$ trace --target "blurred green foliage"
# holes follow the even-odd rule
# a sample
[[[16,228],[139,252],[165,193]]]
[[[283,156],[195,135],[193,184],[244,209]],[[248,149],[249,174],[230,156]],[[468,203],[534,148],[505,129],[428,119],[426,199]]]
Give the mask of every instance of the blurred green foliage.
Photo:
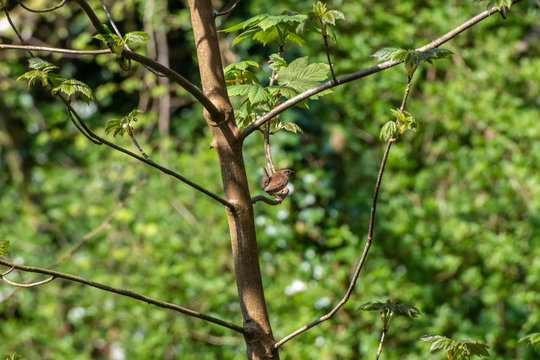
[[[374,244],[351,300],[334,318],[288,342],[281,350],[282,359],[350,359],[375,357],[379,333],[378,319],[356,310],[362,303],[394,297],[417,307],[423,315],[412,320],[396,318],[382,357],[410,360],[427,358],[427,347],[418,340],[422,335],[435,333],[458,339],[474,339],[487,343],[494,358],[537,359],[540,351],[517,340],[539,330],[540,316],[540,141],[540,66],[539,17],[534,1],[522,1],[510,9],[506,21],[496,14],[443,46],[453,52],[450,59],[417,69],[407,109],[418,121],[418,131],[405,133],[392,148],[379,199]],[[150,179],[123,207],[105,230],[96,235],[56,269],[188,307],[241,324],[224,209],[189,188],[124,155],[88,142],[70,123],[64,106],[37,88],[27,91],[25,83],[14,80],[28,70],[24,52],[0,51],[0,239],[10,240],[9,257],[17,262],[46,267],[105,218],[147,173]],[[374,184],[384,145],[377,139],[381,126],[392,118],[388,109],[399,107],[408,73],[400,66],[336,89],[306,109],[292,109],[282,115],[282,121],[298,123],[304,134],[281,132],[271,138],[275,165],[294,169],[292,192],[280,207],[255,204],[261,262],[270,317],[277,339],[331,310],[344,293],[364,244]],[[243,357],[243,339],[220,327],[94,289],[56,280],[41,287],[22,290],[0,304],[0,354],[16,352],[26,359],[234,359]],[[144,106],[146,111],[134,129],[140,144],[151,157],[220,194],[219,170],[201,108],[181,89],[171,86],[170,131],[167,136],[157,131],[158,99],[169,90],[136,63],[125,73],[112,55],[73,58],[55,54],[43,57],[60,68],[62,77],[80,79],[94,90],[97,104],[73,103],[96,133],[105,136],[105,123]],[[469,1],[368,1],[336,0],[327,5],[347,16],[334,29],[337,42],[331,44],[332,61],[338,77],[377,63],[370,55],[387,46],[416,49],[485,9],[486,4]],[[114,1],[110,12],[123,32],[144,31],[153,39],[159,23],[167,33],[170,65],[198,85],[197,68],[188,12],[183,2],[171,2],[163,9],[156,1]],[[101,47],[81,10],[70,4],[52,13],[31,14],[14,5],[10,14],[30,42],[69,48],[97,48]],[[217,19],[223,29],[262,13],[277,15],[286,10],[309,13],[312,1],[242,1],[228,19]],[[224,65],[242,60],[257,61],[270,77],[266,59],[278,49],[244,40],[229,51],[235,34],[222,34]],[[254,195],[259,192],[264,156],[261,133],[246,139],[245,158]],[[324,44],[315,33],[302,47],[286,46],[282,55],[287,62],[306,55],[314,62],[326,63]],[[12,31],[1,28],[0,43],[18,43]],[[133,149],[129,139],[109,137],[111,141]],[[8,276],[17,281],[29,280],[32,275],[16,273]],[[90,1],[103,21],[106,17],[97,0]],[[7,284],[0,284],[0,298],[13,291]]]

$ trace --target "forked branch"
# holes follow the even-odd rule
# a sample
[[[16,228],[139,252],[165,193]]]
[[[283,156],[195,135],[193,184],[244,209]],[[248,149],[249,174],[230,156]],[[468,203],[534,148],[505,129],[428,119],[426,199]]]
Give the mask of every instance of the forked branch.
[[[234,324],[193,310],[174,304],[158,300],[130,291],[116,288],[89,280],[73,275],[46,269],[16,264],[2,259],[0,259],[0,264],[11,268],[27,272],[43,274],[44,275],[48,275],[54,278],[59,278],[93,287],[144,302],[149,304],[179,312],[189,316],[195,317],[233,330],[244,335],[245,332],[243,328]]]

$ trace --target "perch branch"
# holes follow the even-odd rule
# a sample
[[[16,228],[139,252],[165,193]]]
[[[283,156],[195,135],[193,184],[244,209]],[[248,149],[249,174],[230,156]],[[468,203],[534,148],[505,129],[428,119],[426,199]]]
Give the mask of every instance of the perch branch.
[[[222,326],[243,334],[245,333],[244,329],[241,327],[223,320],[174,304],[161,301],[130,291],[116,288],[89,280],[76,276],[56,271],[35,267],[16,264],[2,259],[0,259],[0,264],[5,266],[12,267],[18,270],[47,275],[57,278],[61,278],[70,281],[79,283],[113,293],[148,303],[149,304],[175,311]]]
[[[50,12],[58,9],[62,7],[66,4],[67,0],[63,0],[57,5],[51,8],[43,9],[38,10],[27,7],[24,3],[24,2],[19,0],[19,4],[26,10],[30,12],[37,13],[41,13]]]

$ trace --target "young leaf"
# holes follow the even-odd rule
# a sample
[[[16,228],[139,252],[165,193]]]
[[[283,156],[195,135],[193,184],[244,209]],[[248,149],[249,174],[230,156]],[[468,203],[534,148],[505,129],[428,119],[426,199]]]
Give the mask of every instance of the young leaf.
[[[396,301],[388,300],[384,303],[380,302],[369,302],[359,307],[359,310],[366,311],[378,311],[376,312],[384,311],[388,311],[408,318],[412,318],[421,315],[421,312],[414,306]]]
[[[371,56],[376,58],[380,61],[387,61],[398,62],[403,61],[407,52],[407,50],[401,48],[395,47],[387,47],[379,50]]]
[[[122,119],[112,119],[106,122],[105,130],[106,134],[108,134],[113,131],[113,136],[115,137],[118,135],[123,136],[125,132],[125,130],[121,123],[122,123]]]
[[[335,21],[338,20],[345,20],[345,16],[344,16],[343,12],[336,10],[331,10],[329,11],[328,11],[321,17],[322,23],[327,24],[335,25]]]
[[[269,55],[270,62],[269,60],[269,67],[273,70],[278,71],[280,68],[288,66],[287,62],[286,61],[280,54],[276,53]]]
[[[480,342],[471,340],[455,341],[443,336],[437,335],[430,335],[428,336],[422,336],[420,340],[431,343],[430,350],[431,352],[441,350],[448,353],[448,359],[469,359],[473,356],[485,357],[489,357],[490,355],[488,350],[489,346]]]
[[[250,103],[253,104],[265,102],[270,99],[270,94],[267,89],[258,84],[243,84],[241,85],[232,85],[227,88],[229,96],[238,96],[247,95]]]
[[[95,101],[94,95],[90,87],[86,84],[80,81],[73,79],[63,79],[61,84],[52,89],[51,92],[54,95],[60,92],[64,93],[70,99],[76,92],[81,96],[82,100],[88,103],[91,101]]]
[[[540,345],[540,332],[536,332],[538,333],[532,333],[520,339],[519,338],[519,342],[526,342],[534,346],[536,346]]]
[[[132,31],[124,35],[124,40],[123,38],[124,43],[129,42],[135,44],[139,43],[143,43],[149,40],[150,40],[150,36],[146,33],[142,31]]]
[[[397,131],[397,126],[395,122],[393,121],[387,121],[389,122],[385,123],[381,129],[379,136],[380,139],[386,142],[391,138],[396,136],[398,132]]]
[[[0,255],[7,255],[7,250],[9,247],[9,240],[0,240]]]
[[[257,62],[250,60],[244,60],[246,61],[242,61],[228,65],[224,70],[225,74],[233,70],[245,70],[251,67],[259,68],[260,66]]]
[[[276,132],[282,129],[284,129],[290,132],[297,133],[303,133],[302,128],[301,130],[300,126],[295,123],[287,123],[283,124],[280,122],[279,121],[276,125]]]
[[[33,69],[38,70],[45,72],[48,72],[55,69],[58,69],[58,67],[38,57],[33,57],[28,59],[29,67]]]

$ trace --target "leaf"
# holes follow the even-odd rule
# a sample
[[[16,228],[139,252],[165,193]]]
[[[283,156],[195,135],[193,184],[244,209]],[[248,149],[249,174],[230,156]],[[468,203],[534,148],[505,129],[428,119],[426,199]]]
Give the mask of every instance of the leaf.
[[[293,61],[286,67],[282,67],[278,72],[278,79],[279,85],[292,89],[296,92],[300,93],[318,85],[328,77],[329,65],[322,63],[308,64],[308,57],[302,57]]]
[[[280,122],[279,121],[276,125],[276,131],[280,131],[278,130],[284,129],[290,132],[295,133],[303,133],[302,128],[301,130],[300,126],[295,123],[287,123],[283,124]]]
[[[397,126],[395,122],[393,121],[387,121],[389,122],[385,123],[381,129],[379,136],[380,139],[386,142],[392,137],[393,137],[398,134],[397,133]]]
[[[92,100],[92,101],[96,101],[94,95],[90,87],[86,84],[80,81],[73,79],[64,79],[61,84],[52,89],[51,92],[54,95],[60,92],[64,93],[70,99],[74,94],[78,93],[85,102],[88,103]]]
[[[278,71],[280,68],[288,66],[287,62],[286,61],[280,54],[276,53],[269,55],[270,62],[269,60],[269,67],[273,70]]]
[[[262,103],[260,102],[265,102],[270,99],[270,94],[268,90],[258,84],[243,84],[239,85],[233,85],[228,87],[227,90],[230,96],[240,96],[247,95],[249,100],[251,104]]]
[[[312,11],[314,15],[318,17],[322,17],[325,13],[327,9],[326,4],[321,2],[322,1],[316,1],[318,2],[313,5],[313,9]]]
[[[143,43],[151,39],[149,35],[146,33],[142,31],[132,31],[124,35],[124,37],[123,41],[125,42],[129,42],[135,44],[139,43]]]
[[[107,135],[112,131],[115,138],[117,135],[123,136],[126,131],[132,131],[132,127],[131,122],[137,122],[137,116],[145,112],[138,109],[134,109],[126,116],[121,119],[112,119],[108,121],[105,126],[105,131]]]
[[[328,11],[323,15],[321,19],[323,23],[328,24],[335,25],[335,21],[338,20],[345,20],[345,16],[344,15],[341,11],[335,10],[332,10]]]
[[[397,109],[389,109],[395,117],[397,121],[397,128],[400,134],[402,134],[407,130],[417,131],[417,123],[413,115],[408,112]]]
[[[34,85],[37,80],[40,80],[43,86],[46,87],[48,84],[48,77],[47,73],[40,70],[32,70],[23,74],[16,79],[19,80],[27,80],[28,82],[28,89],[30,89],[30,87]]]
[[[226,29],[220,30],[222,32],[232,32],[245,29],[250,27],[254,27],[258,25],[262,20],[270,16],[269,14],[261,14],[246,20],[245,21],[235,25]]]
[[[7,255],[7,250],[9,247],[9,240],[0,240],[0,255]]]
[[[245,70],[250,67],[260,68],[260,66],[257,62],[250,60],[244,60],[246,61],[242,61],[228,65],[224,70],[225,74],[226,73],[233,70]]]
[[[386,300],[388,301],[384,303],[380,302],[369,302],[359,307],[359,310],[366,311],[378,311],[376,312],[385,311],[394,312],[394,313],[408,318],[412,318],[421,315],[421,312],[414,306],[396,301]]]
[[[121,125],[122,121],[121,119],[112,119],[106,122],[105,130],[106,134],[108,134],[113,131],[113,136],[115,137],[118,135],[123,136],[125,132],[125,128]]]
[[[490,355],[488,350],[489,346],[481,342],[470,340],[455,341],[443,336],[437,335],[431,335],[427,336],[422,336],[420,340],[431,343],[430,351],[434,351],[441,350],[449,354],[449,358],[456,359],[469,359],[473,356],[485,357],[489,357]]]
[[[536,332],[538,333],[532,333],[520,339],[519,338],[519,342],[526,342],[532,345],[540,345],[540,332]]]
[[[29,67],[33,69],[38,70],[45,72],[45,73],[55,69],[58,69],[58,67],[38,57],[33,57],[28,59]]]
[[[502,7],[510,8],[512,4],[512,0],[491,0],[488,2],[487,9],[488,10],[489,10],[494,7],[497,7],[497,9],[501,10],[501,6]]]
[[[376,52],[371,56],[376,58],[380,61],[387,61],[398,62],[403,61],[407,52],[407,50],[401,48],[395,47],[387,47],[382,49],[381,49]]]
[[[106,25],[102,25],[102,32],[93,36],[95,38],[105,43],[106,46],[110,48],[113,53],[118,57],[121,57],[122,52],[124,44],[124,40],[115,34],[113,34],[111,30]]]

